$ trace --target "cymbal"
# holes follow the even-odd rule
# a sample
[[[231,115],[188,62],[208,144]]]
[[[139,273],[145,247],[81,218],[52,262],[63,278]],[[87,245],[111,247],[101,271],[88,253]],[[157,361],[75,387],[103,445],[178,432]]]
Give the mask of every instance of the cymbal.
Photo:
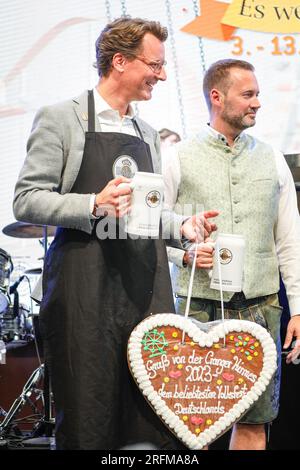
[[[47,236],[55,236],[56,226],[46,226],[20,222],[15,222],[4,227],[2,231],[5,235],[18,238],[44,238],[44,228],[47,227]]]
[[[34,268],[28,269],[23,273],[28,274],[30,274],[35,275],[40,274],[42,273],[42,269],[41,267],[38,267]]]

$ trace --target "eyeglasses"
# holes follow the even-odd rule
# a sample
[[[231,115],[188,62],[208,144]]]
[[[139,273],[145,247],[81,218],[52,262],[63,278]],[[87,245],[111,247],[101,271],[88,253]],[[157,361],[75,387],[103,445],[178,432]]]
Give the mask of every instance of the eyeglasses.
[[[167,62],[165,61],[161,62],[157,61],[150,62],[148,61],[144,58],[140,56],[135,56],[136,59],[139,60],[145,64],[151,69],[153,73],[158,74],[160,74],[161,71],[164,66],[166,66]]]

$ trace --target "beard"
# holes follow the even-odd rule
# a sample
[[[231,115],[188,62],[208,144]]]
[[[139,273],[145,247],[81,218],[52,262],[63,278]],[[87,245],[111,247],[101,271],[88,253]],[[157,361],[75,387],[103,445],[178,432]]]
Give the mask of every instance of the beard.
[[[221,116],[224,121],[232,127],[241,131],[254,126],[256,122],[255,119],[250,119],[248,115],[246,114],[234,114],[230,112],[230,109],[226,109],[228,110],[223,110]]]

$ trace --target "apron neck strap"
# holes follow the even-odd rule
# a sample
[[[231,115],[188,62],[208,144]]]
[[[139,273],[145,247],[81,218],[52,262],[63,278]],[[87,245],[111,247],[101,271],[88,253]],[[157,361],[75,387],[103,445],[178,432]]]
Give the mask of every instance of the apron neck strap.
[[[88,132],[95,132],[95,110],[94,97],[93,90],[88,90]]]
[[[133,118],[132,121],[134,127],[137,134],[138,134],[142,141],[144,141],[143,135],[139,126],[135,118]]]

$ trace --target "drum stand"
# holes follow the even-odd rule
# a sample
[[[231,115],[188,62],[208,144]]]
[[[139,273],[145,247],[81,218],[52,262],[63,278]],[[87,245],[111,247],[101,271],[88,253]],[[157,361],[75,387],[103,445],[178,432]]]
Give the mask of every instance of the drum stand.
[[[1,408],[1,414],[6,417],[0,424],[0,447],[6,445],[8,440],[7,438],[16,416],[26,403],[30,403],[30,397],[36,391],[38,399],[42,396],[44,413],[43,415],[39,415],[36,423],[31,433],[31,437],[34,436],[34,437],[44,435],[46,438],[34,439],[35,445],[39,445],[43,441],[44,446],[46,441],[50,448],[54,421],[52,414],[51,390],[48,372],[46,366],[42,363],[31,375],[25,384],[19,397],[15,400],[7,413]],[[43,390],[36,388],[41,379],[43,379]],[[29,443],[33,439],[24,437],[23,443]]]
[[[44,416],[41,417],[36,425],[32,435],[37,436],[41,436],[41,429],[50,448],[55,420],[52,413],[52,402],[51,398],[52,394],[51,385],[48,368],[46,364],[41,364],[31,375],[24,386],[21,394],[15,401],[7,413],[0,407],[0,415],[6,416],[0,424],[0,447],[7,445],[7,435],[12,425],[12,422],[16,415],[27,402],[30,402],[30,397],[39,381],[43,378],[43,391],[41,391],[41,395],[43,395]],[[46,256],[48,245],[48,239],[47,226],[43,226],[44,260]],[[39,440],[40,439],[24,439],[23,442],[36,441],[36,446]],[[17,297],[18,302],[18,293],[16,292]]]
[[[4,445],[6,444],[5,437],[9,431],[13,420],[16,415],[26,403],[29,399],[32,394],[35,387],[43,376],[44,372],[44,365],[41,365],[32,373],[28,380],[23,388],[21,395],[16,399],[11,407],[7,413],[2,412],[5,416],[4,420],[0,424],[0,446]]]
[[[0,406],[0,415],[4,416],[3,420],[0,424],[0,447],[7,445],[10,440],[13,441],[12,437],[8,438],[11,428],[17,415],[26,404],[34,406],[34,412],[37,413],[37,419],[29,435],[24,437],[22,441],[24,445],[34,441],[36,446],[41,445],[51,447],[53,430],[55,420],[52,413],[51,386],[47,367],[42,363],[38,368],[34,370],[25,384],[19,397],[15,399],[15,400],[7,413]],[[33,403],[30,398],[35,393],[38,401],[42,396],[43,403],[42,407],[43,413],[38,413],[38,409]],[[15,436],[19,439],[23,433],[19,430],[19,435]],[[43,385],[39,384],[43,378]],[[38,439],[37,436],[46,436]]]

